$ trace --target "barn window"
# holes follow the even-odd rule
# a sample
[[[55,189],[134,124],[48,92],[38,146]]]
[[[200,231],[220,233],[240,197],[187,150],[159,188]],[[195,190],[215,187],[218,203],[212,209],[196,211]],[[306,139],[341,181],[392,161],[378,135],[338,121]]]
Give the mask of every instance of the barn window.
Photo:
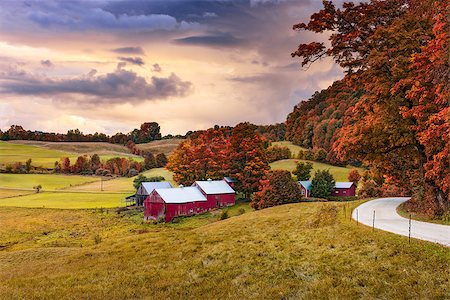
[[[305,193],[303,189],[301,191],[302,196],[303,195],[305,194]]]
[[[343,191],[344,194],[346,194],[346,191]]]
[[[340,191],[335,191],[335,194],[338,194],[339,192]]]

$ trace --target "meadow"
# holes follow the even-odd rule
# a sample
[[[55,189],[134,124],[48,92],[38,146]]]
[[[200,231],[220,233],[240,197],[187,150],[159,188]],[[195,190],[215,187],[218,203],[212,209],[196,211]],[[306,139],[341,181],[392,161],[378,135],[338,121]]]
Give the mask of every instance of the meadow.
[[[95,143],[97,148],[92,145],[92,149],[77,148],[76,143],[56,143],[52,147],[43,145],[54,144],[52,143],[42,143],[37,142],[29,143],[23,143],[23,141],[5,142],[0,140],[0,164],[4,165],[19,162],[25,163],[28,159],[32,158],[32,165],[36,167],[53,168],[55,161],[59,161],[64,157],[69,157],[69,158],[73,164],[79,155],[91,155],[95,153],[99,154],[101,160],[104,161],[114,157],[129,157],[137,161],[143,161],[143,158],[129,153],[117,152],[105,150],[104,145],[99,146],[98,144],[106,144],[107,147],[110,147],[108,143]],[[75,149],[91,150],[95,148],[99,151],[77,152]],[[61,150],[63,149],[68,151]]]
[[[142,213],[136,212],[117,213],[111,210],[61,210],[0,207],[0,295],[7,299],[36,299],[41,298],[76,299],[82,298],[99,299],[149,298],[156,299],[180,298],[237,299],[322,299],[326,298],[355,299],[395,299],[428,298],[443,299],[449,296],[448,270],[450,259],[450,249],[427,242],[415,240],[408,244],[408,238],[358,225],[348,217],[351,209],[358,203],[340,203],[304,203],[285,205],[253,212],[244,204],[240,204],[247,212],[219,222],[217,215],[209,214],[183,219],[180,223],[156,224],[142,222]]]
[[[280,141],[278,142],[272,142],[272,146],[276,146],[285,147],[289,148],[293,156],[294,157],[298,157],[299,150],[300,151],[305,151],[309,149],[296,145],[289,141]]]
[[[332,174],[336,181],[348,181],[348,175],[350,171],[353,167],[340,167],[318,162],[312,161],[308,161],[313,164],[313,169],[311,173],[312,177],[317,170],[329,170],[331,174]],[[297,162],[301,161],[302,162],[307,162],[307,160],[291,159],[282,160],[276,161],[270,164],[271,169],[276,170],[283,170],[294,171],[296,167]],[[360,168],[357,168],[361,174],[365,169]]]

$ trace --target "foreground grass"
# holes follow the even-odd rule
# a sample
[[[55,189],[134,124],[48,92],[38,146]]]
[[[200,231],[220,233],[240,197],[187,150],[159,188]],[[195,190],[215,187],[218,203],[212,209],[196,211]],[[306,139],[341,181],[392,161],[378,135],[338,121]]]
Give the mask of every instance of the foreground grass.
[[[0,206],[27,207],[35,208],[40,207],[48,208],[69,209],[103,208],[111,208],[125,206],[124,199],[130,194],[124,193],[118,194],[104,193],[100,193],[50,192],[41,192],[40,193],[36,193],[18,197],[2,198],[0,200]]]
[[[313,164],[313,170],[311,174],[313,176],[317,170],[329,170],[331,174],[332,174],[336,181],[348,181],[348,175],[350,171],[353,167],[340,167],[318,162],[312,161],[308,161]],[[291,172],[295,170],[298,161],[307,162],[307,160],[289,159],[282,160],[276,161],[270,164],[271,169],[276,170],[287,170]],[[361,174],[364,170],[360,168],[357,168]]]
[[[433,244],[414,240],[409,246],[407,238],[357,225],[349,220],[350,206],[345,217],[340,204],[301,203],[276,207],[233,217],[223,221],[200,223],[189,226],[189,220],[176,224],[142,224],[139,215],[119,215],[111,211],[75,211],[42,209],[0,208],[0,280],[0,295],[6,299],[29,298],[82,298],[99,299],[150,298],[154,299],[183,298],[219,299],[288,298],[319,299],[330,298],[351,299],[364,298],[368,299],[447,298],[449,294],[448,274],[450,249]],[[198,222],[199,216],[191,219]]]

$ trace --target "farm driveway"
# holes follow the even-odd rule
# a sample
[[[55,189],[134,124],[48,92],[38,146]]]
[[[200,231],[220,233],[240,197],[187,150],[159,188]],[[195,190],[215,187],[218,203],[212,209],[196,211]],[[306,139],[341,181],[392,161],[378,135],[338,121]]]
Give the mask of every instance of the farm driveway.
[[[375,210],[375,228],[381,229],[387,231],[406,236],[408,236],[409,230],[409,220],[398,215],[396,208],[402,203],[408,200],[410,198],[382,198],[363,203],[354,210],[351,217],[356,220],[357,216],[359,222],[369,226],[373,226],[373,215]],[[441,244],[446,246],[450,246],[450,226],[417,221],[413,220],[411,222],[411,237],[432,242]]]

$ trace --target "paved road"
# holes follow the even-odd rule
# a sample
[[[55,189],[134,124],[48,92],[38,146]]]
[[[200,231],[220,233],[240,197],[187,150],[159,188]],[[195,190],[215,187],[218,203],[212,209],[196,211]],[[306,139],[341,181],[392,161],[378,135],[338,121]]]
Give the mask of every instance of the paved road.
[[[363,203],[354,210],[351,217],[356,220],[357,216],[359,222],[372,227],[373,217],[373,213],[375,210],[375,228],[381,229],[387,231],[406,236],[408,236],[409,230],[409,219],[403,218],[396,212],[396,208],[402,203],[408,200],[410,198],[382,198]],[[413,220],[411,222],[411,237],[441,244],[450,247],[450,226],[417,221]]]

